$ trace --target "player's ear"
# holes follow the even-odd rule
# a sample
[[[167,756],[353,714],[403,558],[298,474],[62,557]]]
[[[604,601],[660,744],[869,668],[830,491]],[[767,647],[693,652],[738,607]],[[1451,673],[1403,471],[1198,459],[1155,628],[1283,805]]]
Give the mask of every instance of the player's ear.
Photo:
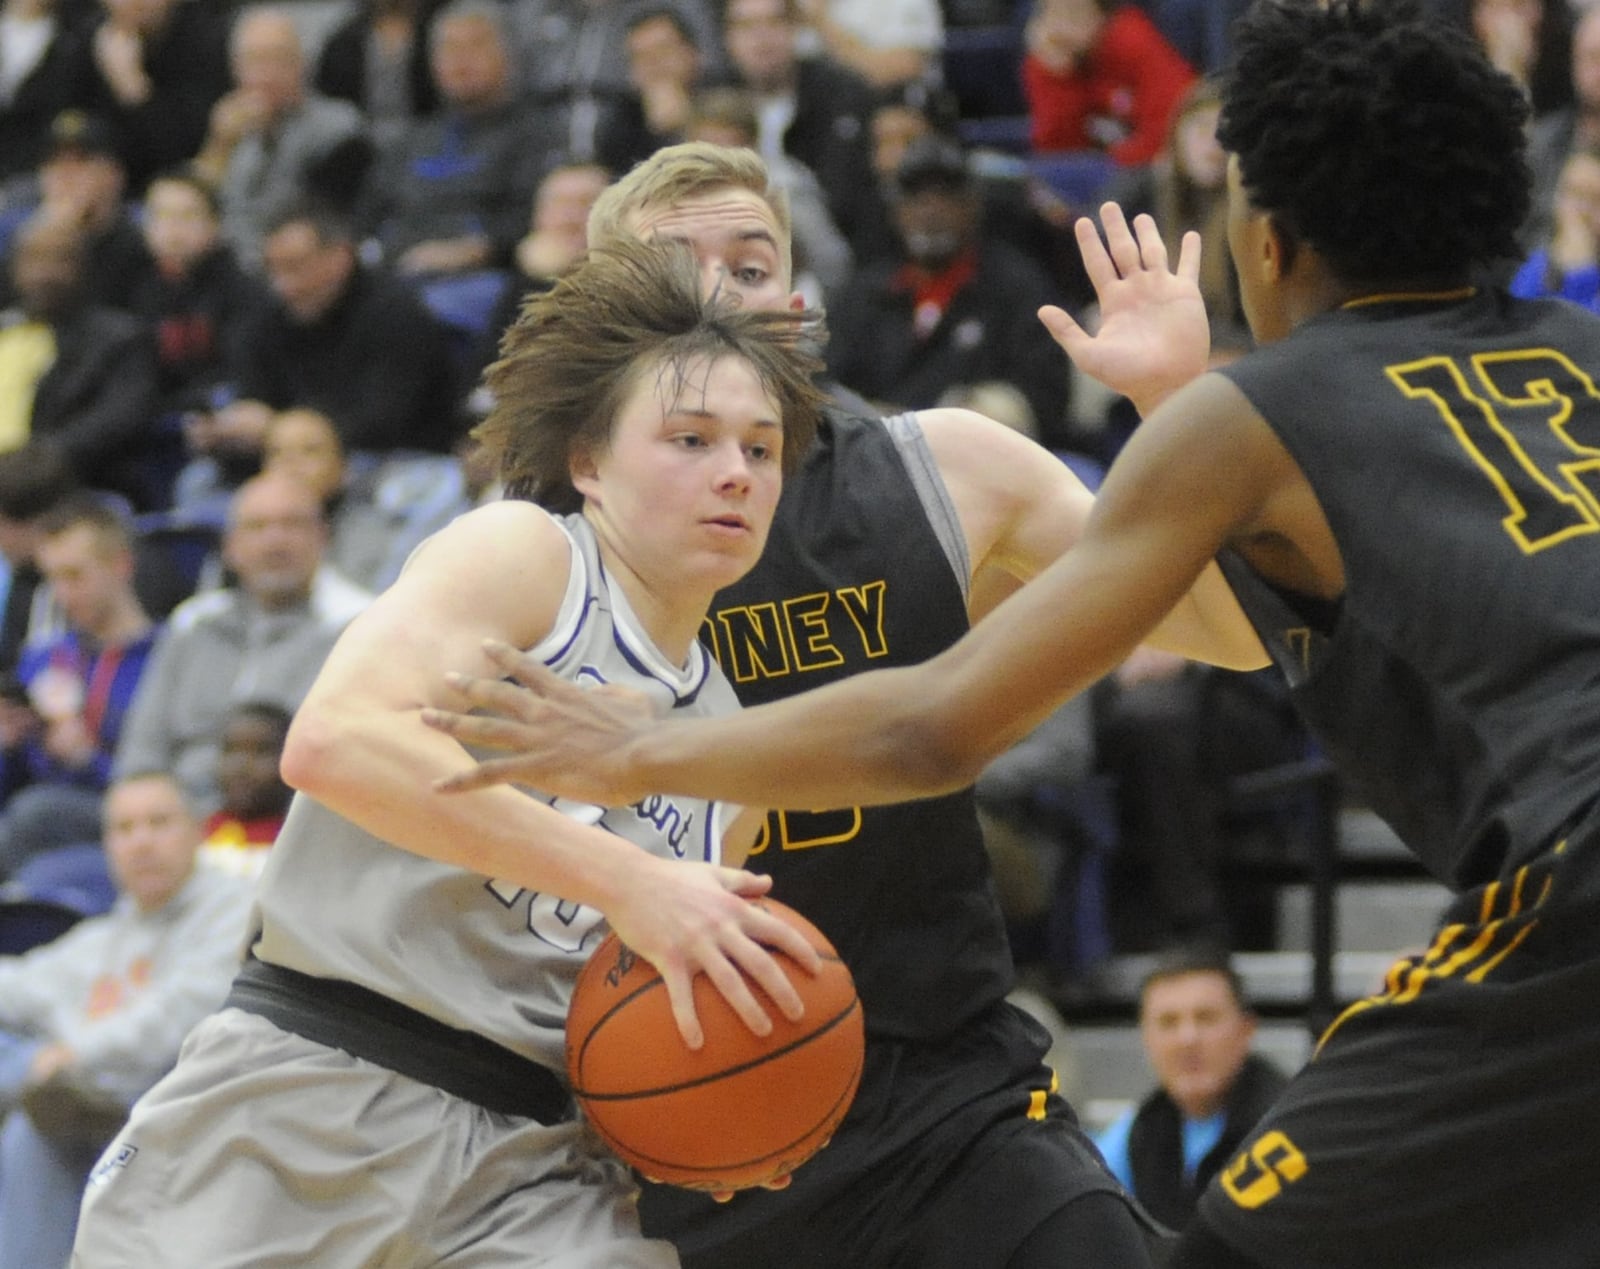
[[[569,459],[569,477],[574,488],[586,499],[591,497],[598,489],[598,472],[593,452],[586,447],[574,449]]]

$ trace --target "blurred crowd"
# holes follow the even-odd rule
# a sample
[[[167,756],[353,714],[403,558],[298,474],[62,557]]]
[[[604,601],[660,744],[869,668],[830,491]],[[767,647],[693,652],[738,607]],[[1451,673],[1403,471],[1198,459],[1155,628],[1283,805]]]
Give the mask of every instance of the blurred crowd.
[[[29,1005],[6,974],[54,944],[1,947],[0,1058],[0,1264],[50,1265],[70,1203],[38,1207],[39,1136],[76,1142],[55,1191],[80,1186],[102,1121],[139,1092],[105,1076],[109,1053],[141,1052],[140,1079],[161,1073],[190,1014],[214,1006],[228,975],[200,961],[237,952],[215,923],[242,919],[239,902],[288,804],[276,763],[289,720],[336,635],[436,527],[498,492],[470,437],[486,406],[481,376],[521,303],[582,255],[589,205],[612,178],[662,145],[693,138],[758,149],[793,209],[797,290],[828,313],[830,380],[883,413],[956,404],[984,411],[1057,451],[1093,483],[1138,421],[1128,403],[1077,377],[1034,315],[1054,303],[1093,325],[1093,293],[1078,258],[1072,223],[1107,197],[1155,216],[1169,244],[1192,228],[1204,241],[1200,279],[1219,361],[1251,346],[1226,248],[1225,159],[1215,136],[1235,0],[302,0],[232,6],[207,0],[0,0],[0,899],[108,926],[80,986],[94,1019],[119,1018],[121,1048],[91,1038],[84,1018]],[[998,762],[981,787],[1018,954],[1069,972],[1107,954],[1200,939],[1236,948],[1262,936],[1224,887],[1222,861],[1238,835],[1264,830],[1228,804],[1232,776],[1304,755],[1306,743],[1275,680],[1141,654]],[[1525,87],[1531,106],[1533,199],[1523,249],[1494,281],[1600,308],[1600,12],[1550,0],[1430,0]],[[174,936],[189,944],[185,991],[155,995]]]

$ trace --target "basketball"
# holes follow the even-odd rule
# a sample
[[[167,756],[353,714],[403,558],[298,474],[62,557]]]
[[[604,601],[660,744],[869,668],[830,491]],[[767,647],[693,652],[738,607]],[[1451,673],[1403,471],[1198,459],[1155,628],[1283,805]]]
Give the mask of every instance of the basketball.
[[[813,978],[782,952],[772,951],[806,1004],[798,1023],[782,1017],[761,989],[751,984],[775,1025],[766,1038],[754,1035],[702,973],[694,978],[694,1000],[706,1041],[698,1052],[687,1048],[674,1023],[666,987],[653,966],[609,934],[582,970],[574,990],[566,1028],[566,1060],[575,1097],[598,1134],[624,1161],[652,1180],[698,1190],[723,1191],[748,1188],[787,1174],[825,1145],[850,1106],[861,1075],[864,1050],[862,1009],[849,971],[825,936],[803,916],[777,901],[763,897],[754,901],[801,932],[823,957],[821,971]]]

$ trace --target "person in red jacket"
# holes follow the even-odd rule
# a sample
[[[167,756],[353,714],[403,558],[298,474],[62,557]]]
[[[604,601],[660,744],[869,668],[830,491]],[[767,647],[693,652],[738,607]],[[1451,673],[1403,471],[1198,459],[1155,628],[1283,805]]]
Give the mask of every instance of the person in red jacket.
[[[1138,7],[1113,0],[1037,0],[1027,25],[1022,77],[1031,119],[1031,144],[1036,152],[1101,150],[1119,165],[1135,165],[1150,161],[1161,148],[1178,103],[1197,74]]]

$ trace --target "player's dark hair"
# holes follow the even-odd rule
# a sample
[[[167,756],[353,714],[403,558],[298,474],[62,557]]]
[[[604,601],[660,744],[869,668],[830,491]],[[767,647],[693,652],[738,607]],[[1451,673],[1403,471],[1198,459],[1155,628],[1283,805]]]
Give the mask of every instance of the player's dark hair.
[[[1460,281],[1477,266],[1517,255],[1516,233],[1528,212],[1530,180],[1524,144],[1525,100],[1515,81],[1495,69],[1469,34],[1425,17],[1407,0],[1258,0],[1233,28],[1234,53],[1218,135],[1223,147],[1236,156],[1251,206],[1271,214],[1287,237],[1310,244],[1341,279],[1351,282]]]
[[[812,350],[820,346],[820,317],[813,312],[742,310],[730,296],[702,297],[694,256],[682,242],[643,242],[622,238],[592,250],[548,291],[531,296],[501,341],[500,357],[484,374],[494,405],[474,434],[496,457],[507,496],[530,499],[559,514],[580,510],[583,499],[570,480],[573,458],[605,452],[618,411],[642,375],[659,374],[669,397],[683,387],[691,366],[728,355],[745,360],[780,407],[783,432],[782,470],[792,475],[813,439],[823,398],[812,379],[821,367]]]

